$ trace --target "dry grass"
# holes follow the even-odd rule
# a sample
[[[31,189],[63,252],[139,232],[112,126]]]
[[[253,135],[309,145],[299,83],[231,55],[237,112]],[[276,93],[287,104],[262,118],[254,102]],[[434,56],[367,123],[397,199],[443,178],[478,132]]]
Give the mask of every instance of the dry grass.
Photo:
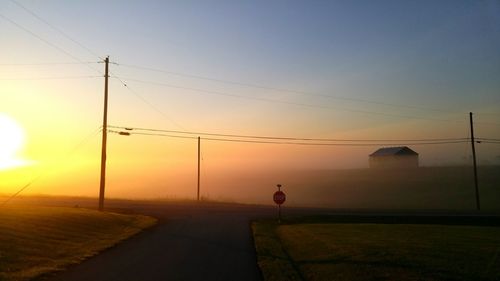
[[[279,280],[279,277],[268,278],[268,272],[282,272],[281,264],[266,263],[262,267],[262,262],[275,255],[276,249],[285,252],[284,257],[288,257],[288,266],[295,267],[300,275],[307,280],[500,280],[500,228],[496,227],[425,225],[350,224],[298,224],[278,226],[268,222],[260,222],[253,225],[254,231],[261,236],[274,236],[273,240],[263,240],[256,237],[256,246],[260,265],[266,280]]]
[[[26,206],[8,206],[0,208],[0,280],[27,280],[49,272],[60,270],[71,264],[78,263],[87,258],[96,254],[104,249],[108,248],[150,226],[155,225],[156,219],[138,215],[125,215],[79,208],[42,207]]]

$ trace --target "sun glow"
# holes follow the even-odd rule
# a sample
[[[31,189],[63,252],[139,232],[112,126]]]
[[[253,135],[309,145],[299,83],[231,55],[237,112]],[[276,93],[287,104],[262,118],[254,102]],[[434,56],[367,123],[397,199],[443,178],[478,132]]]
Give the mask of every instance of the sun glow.
[[[19,158],[17,154],[23,146],[25,141],[25,136],[23,128],[13,119],[6,115],[0,113],[0,133],[1,131],[0,140],[0,170],[3,170],[25,165],[26,161]]]

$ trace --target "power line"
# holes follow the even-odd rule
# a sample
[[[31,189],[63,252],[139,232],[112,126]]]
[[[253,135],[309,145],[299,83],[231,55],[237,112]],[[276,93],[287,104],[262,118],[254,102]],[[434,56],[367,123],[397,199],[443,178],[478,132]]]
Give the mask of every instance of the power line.
[[[500,144],[500,142],[490,141],[480,141],[480,143],[493,144]]]
[[[482,115],[489,116],[500,116],[500,113],[495,113],[487,112],[481,113],[483,112],[477,112],[479,113],[475,113],[475,115],[484,116]]]
[[[346,108],[337,108],[283,101],[263,98],[249,97],[225,93],[193,88],[158,83],[133,79],[137,82],[146,83],[152,83],[169,87],[184,89],[234,97],[258,100],[270,102],[317,108],[336,109],[353,112],[401,118],[412,119],[417,119],[434,121],[449,122],[464,123],[462,121],[432,118],[426,118],[420,117],[369,111]],[[447,112],[442,110],[424,108],[412,106],[400,105],[352,98],[344,97],[334,97],[327,95],[319,94],[315,94],[299,91],[276,88],[246,83],[225,80],[208,77],[187,74],[138,66],[122,64],[125,66],[139,68],[154,71],[185,76],[195,78],[215,81],[236,84],[250,87],[267,89],[286,92],[308,95],[313,95],[331,98],[371,103],[393,106]],[[74,39],[58,28],[48,22],[29,9],[24,6],[15,0],[10,0],[14,3],[31,14],[36,18],[61,34],[65,37],[86,50],[93,55],[100,58],[101,57],[84,45]],[[81,63],[85,63],[62,48],[52,43],[0,13],[1,17],[28,33],[56,49],[62,52]],[[481,122],[482,125],[500,125],[496,123],[485,123]],[[89,66],[93,70],[101,74],[103,73]],[[129,89],[131,89],[122,80],[121,82]],[[158,111],[157,107],[155,110]],[[162,112],[164,116],[166,115]]]
[[[40,36],[34,32],[23,26],[11,19],[0,13],[0,17],[9,22],[17,27],[33,36],[46,44],[59,51],[79,62],[86,65],[88,68],[100,74],[100,76],[104,74],[100,71],[92,67],[84,61],[75,56],[68,52],[64,49],[49,41]]]
[[[53,167],[40,174],[39,175],[23,186],[17,191],[0,204],[0,207],[2,207],[10,201],[16,197],[22,192],[54,169]],[[73,149],[68,152],[64,158],[67,159],[70,157],[79,149],[102,130],[101,126],[99,128],[83,138]]]
[[[273,99],[256,97],[252,97],[233,94],[224,92],[207,90],[198,88],[189,87],[170,84],[160,82],[150,81],[146,81],[138,79],[130,78],[123,78],[128,81],[132,81],[140,83],[144,83],[172,88],[187,90],[206,93],[211,94],[243,99],[255,100],[267,102],[284,104],[304,107],[317,108],[327,109],[332,110],[338,110],[365,114],[385,116],[396,118],[415,119],[434,121],[457,123],[464,123],[464,121],[445,119],[434,118],[430,118],[415,116],[395,114],[379,112],[353,109],[349,108],[339,107],[324,106],[285,101]]]
[[[104,60],[105,59],[92,50],[76,40],[63,31],[59,28],[58,28],[47,21],[33,11],[29,9],[25,6],[15,0],[11,0],[11,3],[12,2],[30,14],[34,17],[54,30],[65,37],[66,38],[79,46],[94,56],[102,60]]]
[[[500,126],[500,123],[490,122],[474,122],[475,125],[483,125],[496,126]]]
[[[108,128],[123,129],[127,131],[139,131],[160,132],[167,133],[184,134],[198,136],[206,136],[229,137],[237,138],[254,139],[279,140],[296,141],[309,141],[332,142],[435,142],[458,141],[467,141],[469,138],[443,138],[421,139],[342,139],[320,138],[309,138],[289,137],[269,136],[247,135],[212,133],[202,132],[169,130],[148,128],[131,127],[117,126],[109,125]]]
[[[80,79],[97,78],[101,78],[101,76],[57,76],[53,77],[37,77],[17,78],[0,78],[0,80],[5,81],[13,81],[34,80],[55,80],[74,79]]]
[[[423,107],[406,105],[383,102],[376,101],[358,98],[347,97],[343,96],[333,96],[325,94],[313,93],[303,91],[273,87],[249,83],[234,81],[227,80],[204,76],[165,70],[142,66],[125,64],[117,63],[118,66],[121,66],[138,69],[178,76],[198,79],[228,84],[248,87],[253,88],[269,90],[288,93],[297,94],[308,96],[315,96],[337,100],[351,101],[365,103],[381,105],[400,108],[414,109],[447,113],[459,114],[460,112],[453,111],[440,109]]]
[[[95,64],[99,62],[91,61],[83,61],[81,62],[51,62],[31,63],[1,63],[0,66],[39,66],[58,65],[72,65],[91,64]]]
[[[500,141],[500,139],[490,138],[474,138],[477,140],[493,141]]]
[[[0,14],[0,17],[21,29],[26,32],[30,34],[38,39],[43,42],[57,50],[76,60],[76,61],[83,62],[83,61],[76,57],[62,48],[45,39],[38,35],[34,32],[28,29],[16,22],[2,14]]]
[[[144,103],[155,111],[161,115],[167,120],[179,128],[183,129],[185,128],[171,118],[165,113],[150,102],[141,95],[136,91],[131,88],[128,84],[119,77],[110,72],[113,76],[112,78],[118,79],[118,80],[124,87],[138,98]]]
[[[287,145],[319,146],[384,146],[392,146],[415,145],[429,145],[452,144],[465,143],[468,141],[462,140],[458,141],[436,142],[422,142],[412,143],[398,144],[390,143],[392,144],[382,143],[322,143],[300,142],[278,141],[271,141],[249,140],[240,139],[220,138],[201,138],[202,140],[213,141],[228,142],[245,143],[264,144]],[[197,137],[183,136],[179,136],[157,133],[130,132],[127,134],[133,135],[137,135],[156,136],[174,138],[193,139],[197,139]],[[109,132],[121,134],[119,131],[110,130]]]
[[[397,114],[381,112],[361,110],[336,106],[336,107],[317,105],[293,102],[279,100],[266,98],[244,96],[225,92],[207,90],[203,89],[176,85],[161,82],[141,80],[127,77],[122,79],[129,81],[160,86],[179,89],[200,92],[216,95],[226,96],[236,98],[254,100],[266,102],[275,103],[298,106],[312,108],[317,108],[333,110],[338,110],[357,113],[366,114],[408,119],[422,120],[455,123],[464,123],[464,121],[438,118],[432,118],[416,116]],[[493,126],[500,126],[500,123],[488,122],[475,122],[475,124]],[[121,79],[118,77],[112,77],[114,78]]]
[[[9,197],[0,204],[0,207],[2,207],[10,201],[16,197],[22,192],[34,183],[39,180],[42,176],[43,175],[39,175],[39,176],[33,179],[29,182],[26,184],[15,193]]]
[[[154,136],[158,136],[175,138],[188,139],[197,139],[197,137],[186,136],[172,135],[167,134],[151,133],[135,132],[133,133],[127,132],[127,135],[139,135]],[[108,132],[122,135],[124,133],[121,131],[112,130],[108,130]],[[113,126],[109,126],[107,127],[111,127]]]
[[[454,144],[463,143],[467,141],[455,141],[445,142],[411,143],[398,144],[390,143],[392,144],[380,143],[361,144],[349,143],[350,144],[344,143],[313,143],[291,142],[281,142],[261,141],[241,140],[231,139],[209,138],[202,138],[203,140],[216,141],[234,142],[249,143],[268,144],[291,145],[317,146],[396,146],[419,145],[429,145],[450,144]]]

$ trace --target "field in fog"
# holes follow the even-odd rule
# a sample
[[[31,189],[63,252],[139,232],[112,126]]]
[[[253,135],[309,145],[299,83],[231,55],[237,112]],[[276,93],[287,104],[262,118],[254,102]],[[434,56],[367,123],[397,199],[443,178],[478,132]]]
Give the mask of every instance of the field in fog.
[[[343,208],[438,209],[475,209],[475,194],[472,167],[422,167],[417,169],[383,170],[360,169],[350,170],[294,170],[270,172],[234,172],[215,179],[208,178],[204,183],[202,194],[210,193],[210,199],[272,204],[272,194],[276,189],[276,184],[281,183],[287,196],[287,201],[284,205]],[[481,205],[484,210],[500,209],[500,166],[483,166],[478,168]]]

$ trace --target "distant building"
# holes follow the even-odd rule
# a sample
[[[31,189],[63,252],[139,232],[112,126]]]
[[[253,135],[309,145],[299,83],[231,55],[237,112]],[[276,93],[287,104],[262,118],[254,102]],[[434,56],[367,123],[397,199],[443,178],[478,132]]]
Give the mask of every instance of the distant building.
[[[393,147],[381,148],[369,155],[369,164],[370,168],[418,168],[419,162],[418,153],[409,148],[405,146],[403,147]]]

